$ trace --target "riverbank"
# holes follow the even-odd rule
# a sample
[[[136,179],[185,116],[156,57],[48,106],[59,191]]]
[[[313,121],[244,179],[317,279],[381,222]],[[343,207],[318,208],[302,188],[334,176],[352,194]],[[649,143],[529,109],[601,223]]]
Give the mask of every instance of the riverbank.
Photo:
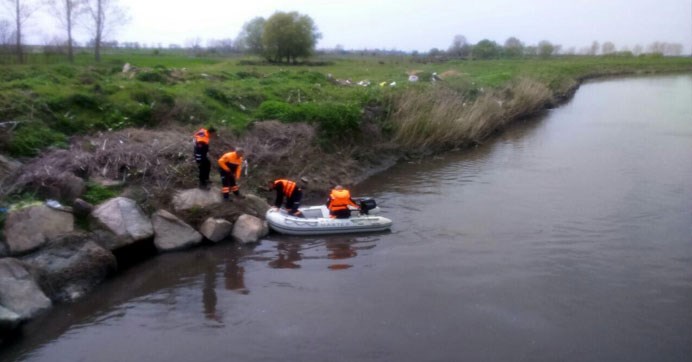
[[[59,199],[75,209],[55,211],[62,217],[77,210],[75,199],[85,197],[95,206],[116,196],[123,196],[139,207],[144,218],[172,219],[185,230],[200,232],[208,218],[227,221],[231,228],[241,215],[262,216],[266,203],[272,196],[260,191],[266,180],[278,177],[289,177],[305,183],[311,200],[318,200],[336,183],[355,184],[369,174],[386,168],[402,157],[425,154],[482,142],[508,123],[554,106],[572,94],[583,79],[614,74],[622,75],[622,70],[583,76],[554,88],[536,79],[521,78],[497,88],[478,88],[475,94],[465,94],[451,84],[411,84],[403,90],[393,87],[379,89],[385,97],[383,102],[362,108],[357,128],[337,142],[321,129],[321,124],[272,121],[250,123],[242,132],[229,128],[220,128],[220,136],[212,145],[212,159],[234,145],[246,148],[250,164],[248,175],[241,180],[241,191],[255,196],[220,207],[216,199],[202,207],[179,208],[177,221],[161,211],[175,209],[174,195],[195,186],[196,165],[192,162],[189,139],[193,126],[173,123],[154,129],[130,128],[73,136],[68,147],[47,150],[38,157],[24,160],[24,164],[7,163],[4,179],[8,194],[29,194],[45,199]],[[120,232],[108,229],[107,222],[95,222],[93,212],[88,210],[86,216],[58,223],[76,225],[76,230],[63,230],[74,238],[67,242],[59,235],[45,235],[38,245],[19,250],[0,241],[0,254],[9,274],[20,277],[21,283],[36,283],[32,290],[43,292],[44,297],[31,298],[40,302],[28,315],[40,312],[48,305],[79,297],[117,270],[118,261],[124,262],[134,253],[151,257],[164,250],[156,249],[155,234],[146,232],[141,240],[132,238],[134,247],[112,238]],[[77,255],[76,249],[96,255],[101,262],[86,268],[90,272],[75,272],[71,262],[58,269],[58,274],[82,273],[90,277],[88,281],[75,286],[69,280],[55,281],[45,266],[26,266],[27,260],[45,260],[56,254]],[[215,233],[204,233],[202,238],[191,232],[195,241],[185,247],[197,245]],[[8,314],[13,328],[24,319]],[[24,226],[32,232],[39,226]],[[41,215],[53,212],[42,208]],[[5,222],[5,239],[7,234],[9,223]],[[263,232],[257,231],[255,240],[259,239]],[[135,241],[144,241],[143,247]]]

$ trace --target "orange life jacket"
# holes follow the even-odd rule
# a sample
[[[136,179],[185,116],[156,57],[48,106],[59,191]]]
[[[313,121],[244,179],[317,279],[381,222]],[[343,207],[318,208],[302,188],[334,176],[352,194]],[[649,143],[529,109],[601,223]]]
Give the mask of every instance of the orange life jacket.
[[[285,196],[290,198],[292,194],[296,187],[296,183],[292,181],[284,179],[279,179],[275,181],[274,180],[274,185],[281,184],[283,185],[283,192]]]
[[[235,178],[238,179],[240,178],[242,166],[243,158],[234,151],[225,154],[218,160],[218,164],[221,168],[227,172],[231,171],[228,164],[232,164],[237,165],[235,174]]]
[[[330,211],[337,211],[341,210],[348,209],[348,205],[351,205],[355,207],[359,207],[351,199],[350,193],[347,189],[337,190],[331,190],[329,206]]]
[[[209,132],[204,128],[202,128],[193,134],[196,143],[210,144],[209,143]]]

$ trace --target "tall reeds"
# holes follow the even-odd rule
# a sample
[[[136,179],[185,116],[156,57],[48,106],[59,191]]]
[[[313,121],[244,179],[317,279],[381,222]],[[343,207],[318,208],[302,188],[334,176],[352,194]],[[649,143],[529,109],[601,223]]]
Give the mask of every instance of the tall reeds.
[[[481,142],[486,137],[509,122],[544,109],[552,100],[552,94],[548,87],[538,81],[522,78],[505,88],[478,93],[457,90],[442,86],[423,89],[417,88],[408,90],[394,99],[393,107],[394,111],[389,118],[395,131],[394,140],[399,146],[421,151],[432,149],[436,150]]]

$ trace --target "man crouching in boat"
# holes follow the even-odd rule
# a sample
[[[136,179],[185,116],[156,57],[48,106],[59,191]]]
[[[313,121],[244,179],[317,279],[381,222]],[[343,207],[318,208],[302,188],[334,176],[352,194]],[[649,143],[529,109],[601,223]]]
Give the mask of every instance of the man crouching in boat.
[[[277,179],[268,183],[269,190],[276,190],[276,198],[274,204],[275,209],[279,209],[283,203],[285,197],[286,203],[286,209],[288,210],[288,214],[297,217],[304,217],[304,216],[299,209],[302,197],[302,187],[298,186],[295,182],[285,179]]]
[[[349,190],[345,189],[340,185],[338,185],[330,192],[329,198],[327,202],[327,206],[330,211],[330,217],[332,218],[343,219],[351,217],[351,211],[348,206],[350,205],[360,209],[358,205],[352,200]]]

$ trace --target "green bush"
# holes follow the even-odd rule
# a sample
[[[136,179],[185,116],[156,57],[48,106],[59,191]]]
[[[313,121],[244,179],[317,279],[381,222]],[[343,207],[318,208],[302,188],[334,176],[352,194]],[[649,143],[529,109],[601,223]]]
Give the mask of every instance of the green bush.
[[[28,122],[26,123],[21,123],[11,136],[8,148],[9,153],[14,156],[26,156],[31,157],[35,156],[43,149],[50,146],[63,147],[67,147],[67,137],[62,133],[51,129],[41,122]]]
[[[148,71],[144,72],[141,72],[136,75],[136,79],[141,81],[148,82],[156,82],[165,83],[166,79],[164,75],[159,72],[155,71]]]
[[[322,103],[312,103],[290,104],[279,101],[265,101],[260,106],[256,114],[257,118],[264,119],[277,119],[286,122],[308,122],[318,125],[322,135],[329,138],[347,132],[353,132],[358,130],[360,123],[360,109],[357,105],[336,103],[332,102]]]
[[[221,103],[222,104],[227,105],[231,103],[229,97],[225,94],[223,90],[213,87],[207,87],[204,91],[207,96]]]
[[[114,197],[118,196],[120,192],[120,188],[116,187],[106,187],[94,182],[87,182],[86,190],[82,198],[86,201],[94,205],[96,205],[104,201]]]

